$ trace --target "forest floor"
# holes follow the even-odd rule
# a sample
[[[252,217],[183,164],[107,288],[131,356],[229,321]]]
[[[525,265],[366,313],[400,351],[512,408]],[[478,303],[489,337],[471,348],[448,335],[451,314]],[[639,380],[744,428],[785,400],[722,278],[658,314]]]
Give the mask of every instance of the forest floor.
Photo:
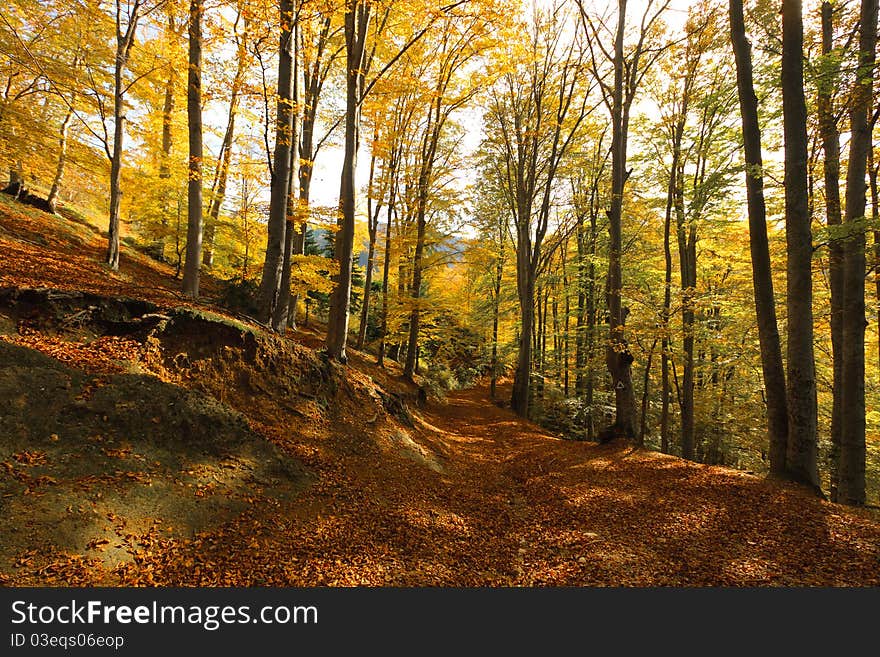
[[[797,487],[726,468],[701,465],[616,442],[606,445],[561,440],[491,402],[484,387],[458,391],[423,405],[397,368],[377,369],[368,354],[353,351],[348,368],[325,362],[315,350],[321,339],[316,330],[290,333],[284,341],[218,308],[188,306],[180,300],[169,268],[125,249],[120,274],[102,267],[101,236],[78,224],[0,200],[0,247],[7,256],[0,265],[0,585],[244,586],[880,586],[880,515],[872,509],[853,509],[816,499]],[[217,284],[204,280],[209,297]]]

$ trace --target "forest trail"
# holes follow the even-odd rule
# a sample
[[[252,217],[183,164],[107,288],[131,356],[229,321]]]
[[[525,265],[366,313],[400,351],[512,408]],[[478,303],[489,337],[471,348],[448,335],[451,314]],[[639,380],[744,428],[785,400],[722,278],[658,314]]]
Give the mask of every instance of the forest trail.
[[[163,358],[155,356],[153,342],[90,333],[86,325],[67,335],[62,316],[0,314],[0,395],[3,442],[0,446],[1,585],[250,586],[880,586],[880,520],[875,510],[848,508],[813,498],[796,487],[727,468],[700,465],[616,442],[606,445],[561,440],[490,401],[486,387],[455,391],[418,409],[414,391],[395,368],[378,369],[369,354],[352,351],[348,368],[322,366],[314,349],[321,337],[315,330],[289,334],[285,344],[223,318],[211,320],[180,308],[167,267],[154,267],[144,255],[124,259],[121,273],[109,276],[102,270],[94,233],[36,212],[0,213],[0,241],[7,253],[0,282],[9,291],[38,286],[103,295],[128,295],[158,303],[180,328],[158,335]],[[404,399],[410,410],[388,410],[387,399]],[[22,395],[20,382],[32,379],[30,397]],[[217,331],[216,344],[199,340]],[[159,398],[167,401],[163,410],[151,407]],[[82,319],[82,310],[62,309]]]

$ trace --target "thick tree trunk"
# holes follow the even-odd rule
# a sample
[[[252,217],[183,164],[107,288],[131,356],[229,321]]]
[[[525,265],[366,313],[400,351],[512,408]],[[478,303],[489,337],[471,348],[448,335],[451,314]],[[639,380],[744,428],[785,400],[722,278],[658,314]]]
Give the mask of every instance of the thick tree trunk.
[[[874,160],[873,143],[868,155],[868,166],[871,202],[871,224],[876,227],[873,232],[875,265],[874,270],[875,293],[876,307],[880,313],[880,189],[878,189],[878,166]],[[878,334],[877,352],[878,360],[878,366],[880,366],[880,334]]]
[[[187,240],[182,289],[184,295],[196,300],[199,295],[199,279],[201,259],[203,212],[202,175],[203,146],[202,137],[201,92],[201,20],[203,9],[202,0],[191,0],[190,7],[189,38],[189,62],[187,104],[189,144],[188,181],[188,207]]]
[[[532,199],[521,193],[517,199],[517,220],[516,265],[517,289],[520,311],[520,331],[517,361],[511,397],[511,408],[520,416],[527,417],[529,413],[532,363],[534,350],[535,316],[535,296],[536,274],[532,264],[533,245],[530,232],[531,224]]]
[[[272,323],[281,283],[287,222],[289,174],[291,163],[291,137],[293,114],[292,102],[293,44],[292,18],[293,14],[293,0],[280,0],[280,20],[282,27],[279,46],[277,118],[270,200],[270,209],[267,227],[267,243],[259,294],[260,319],[267,324]]]
[[[511,399],[511,407],[519,416],[527,417],[529,409],[529,402],[530,378],[532,354],[532,340],[535,320],[534,313],[535,309],[534,298],[534,282],[528,274],[520,272],[521,265],[519,256],[517,266],[518,271],[517,276],[525,279],[518,286],[519,295],[520,319],[520,331],[518,349],[517,362]]]
[[[682,342],[684,358],[681,392],[681,449],[682,457],[691,460],[695,460],[695,412],[694,403],[695,381],[695,302],[697,278],[696,273],[696,228],[693,217],[689,226],[685,213],[683,192],[684,178],[681,162],[675,176],[675,205],[677,217],[677,237],[680,267],[682,308]],[[684,120],[682,117],[679,134],[683,133]]]
[[[808,149],[806,121],[807,117],[803,78],[803,32],[801,0],[782,0],[782,89],[785,155],[785,212],[787,256],[787,362],[788,442],[786,456],[786,468],[789,478],[819,490],[817,459],[817,409],[815,367],[813,343],[812,284],[812,240],[807,183]]]
[[[786,457],[788,434],[788,421],[785,376],[776,314],[763,187],[763,168],[761,152],[761,136],[758,118],[758,103],[753,84],[751,50],[745,31],[742,0],[730,0],[731,35],[736,62],[738,91],[742,122],[751,256],[755,304],[768,420],[770,469],[771,473],[778,476],[786,473]]]
[[[665,265],[664,288],[664,302],[661,318],[661,418],[660,423],[661,445],[661,452],[668,454],[670,449],[670,410],[671,387],[669,366],[670,354],[670,341],[669,337],[671,313],[672,257],[670,240],[671,234],[672,213],[673,209],[680,148],[673,148],[673,157],[667,189],[666,209],[664,220],[664,257]]]
[[[625,323],[628,310],[622,304],[622,216],[623,194],[627,176],[626,165],[628,114],[624,105],[625,64],[623,51],[627,0],[618,0],[618,23],[615,40],[614,55],[614,81],[612,105],[612,149],[611,198],[608,214],[609,224],[609,261],[607,283],[607,292],[609,316],[609,339],[606,351],[606,362],[615,395],[615,414],[614,429],[621,434],[630,438],[635,437],[635,401],[631,373],[632,357],[629,350],[625,334]]]
[[[824,175],[826,210],[827,227],[840,226],[842,222],[840,191],[839,134],[833,107],[833,87],[840,65],[831,63],[833,44],[833,8],[831,2],[825,0],[821,7],[822,55],[830,60],[823,69],[825,77],[819,79],[817,104],[820,130],[824,154]],[[830,327],[831,333],[833,372],[832,397],[830,472],[830,497],[833,502],[838,500],[838,466],[841,438],[842,385],[843,309],[844,284],[843,255],[844,247],[839,235],[833,235],[829,240],[829,272],[831,303]]]
[[[844,249],[845,258],[844,271],[842,424],[839,478],[839,500],[845,504],[862,505],[866,502],[865,460],[866,456],[865,381],[865,281],[866,259],[865,255],[866,173],[868,153],[871,147],[872,127],[869,117],[871,107],[877,42],[878,0],[862,0],[860,15],[859,61],[850,109],[850,145],[846,193],[845,224],[849,229]]]

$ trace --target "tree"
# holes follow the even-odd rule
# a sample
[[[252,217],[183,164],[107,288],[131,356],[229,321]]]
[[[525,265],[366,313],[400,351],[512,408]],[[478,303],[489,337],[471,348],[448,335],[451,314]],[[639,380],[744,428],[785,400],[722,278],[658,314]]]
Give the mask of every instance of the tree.
[[[834,108],[833,92],[840,68],[833,41],[833,6],[826,0],[821,4],[821,53],[820,68],[817,81],[817,106],[819,129],[824,156],[824,184],[827,226],[831,229],[842,224],[840,190],[839,133]],[[832,396],[830,475],[830,496],[832,501],[837,501],[838,477],[838,464],[841,442],[842,400],[841,396],[843,356],[842,352],[844,276],[843,266],[844,262],[843,243],[836,235],[829,239],[829,279],[831,298],[831,308],[830,319],[833,369]]]
[[[736,62],[738,94],[742,121],[742,129],[752,275],[766,404],[770,447],[769,452],[771,473],[782,476],[786,471],[786,456],[788,436],[788,418],[785,377],[776,313],[766,216],[763,181],[763,165],[761,151],[761,134],[758,116],[758,100],[754,90],[752,67],[751,47],[746,37],[742,0],[729,0],[731,39]]]
[[[554,184],[561,165],[591,109],[589,105],[589,89],[582,84],[585,77],[584,54],[578,39],[565,40],[569,23],[560,5],[555,4],[544,13],[535,10],[528,32],[520,37],[526,49],[517,49],[505,54],[512,63],[491,92],[488,120],[497,136],[495,145],[504,164],[504,186],[513,223],[514,233],[517,291],[520,309],[520,330],[511,406],[521,416],[529,414],[537,276],[548,255],[543,246],[551,218]]]
[[[445,17],[440,26],[437,45],[427,44],[433,53],[429,76],[434,78],[433,85],[427,89],[429,101],[424,119],[417,161],[416,206],[416,241],[412,264],[412,277],[410,287],[413,304],[410,316],[407,353],[403,375],[411,380],[415,372],[421,314],[419,305],[424,264],[423,259],[430,198],[435,190],[438,161],[442,158],[441,140],[451,115],[465,105],[477,91],[479,79],[472,71],[462,76],[468,65],[486,46],[479,42],[488,26],[478,10],[474,15],[466,17],[457,16],[453,19]]]
[[[249,20],[239,0],[233,30],[236,47],[236,64],[234,76],[231,85],[226,127],[218,156],[211,189],[209,209],[205,223],[203,256],[202,262],[205,267],[211,268],[214,262],[216,229],[220,214],[226,195],[229,172],[232,155],[236,121],[249,58],[248,45]],[[240,31],[239,23],[244,23]]]
[[[123,0],[115,0],[116,50],[114,65],[113,102],[113,120],[114,130],[111,151],[105,139],[104,147],[111,162],[107,263],[113,271],[118,270],[120,254],[120,214],[122,158],[124,146],[124,110],[125,94],[129,87],[124,80],[125,71],[135,39],[138,24],[142,17],[143,7],[141,0],[132,0],[123,7]]]
[[[291,141],[294,115],[292,100],[294,42],[293,17],[294,0],[280,0],[279,13],[281,28],[278,50],[278,87],[274,155],[271,167],[271,191],[269,217],[267,227],[267,242],[259,296],[260,317],[267,325],[272,322],[281,286],[288,207],[288,193],[290,178],[292,145]]]
[[[653,47],[647,37],[657,37],[653,32],[662,14],[669,5],[669,0],[656,3],[650,0],[646,4],[634,45],[628,49],[624,48],[627,23],[627,0],[618,0],[617,23],[613,33],[613,51],[608,50],[603,41],[610,31],[601,18],[589,14],[583,1],[577,1],[590,50],[593,72],[600,84],[605,104],[610,114],[612,131],[611,152],[611,191],[608,211],[609,229],[609,263],[606,290],[608,310],[609,338],[606,350],[606,363],[615,392],[615,409],[614,430],[626,436],[635,437],[635,399],[631,375],[632,356],[628,346],[625,330],[626,318],[629,312],[622,302],[623,281],[622,276],[622,215],[624,191],[628,176],[626,166],[630,111],[638,89],[647,71],[663,52],[663,47]],[[603,59],[612,65],[612,83],[608,83],[599,68]]]
[[[812,280],[811,266],[813,250],[807,179],[807,117],[803,71],[803,27],[800,0],[783,0],[782,19],[782,88],[785,154],[785,208],[787,259],[787,385],[788,439],[786,457],[786,473],[794,480],[818,489],[817,442],[817,412],[815,366],[813,347]]]
[[[864,352],[865,330],[865,258],[866,174],[868,154],[871,149],[872,123],[869,117],[872,107],[874,72],[876,57],[878,14],[878,0],[862,0],[860,8],[858,61],[851,99],[849,121],[851,132],[845,206],[845,225],[849,228],[844,248],[844,265],[843,338],[841,447],[839,471],[839,500],[845,504],[862,505],[866,502],[865,477],[865,359]]]
[[[368,28],[371,17],[372,3],[364,0],[346,0],[345,14],[346,91],[345,140],[340,186],[340,229],[336,236],[334,255],[340,271],[335,278],[336,286],[331,294],[326,347],[329,356],[343,363],[347,360],[345,349],[347,340],[351,286],[351,268],[354,239],[356,199],[355,177],[359,136],[360,118]]]
[[[201,261],[203,208],[202,181],[202,163],[203,157],[201,93],[201,59],[202,41],[201,24],[203,9],[202,0],[191,0],[190,5],[189,32],[189,62],[187,104],[189,141],[187,243],[182,288],[184,294],[193,299],[197,299],[199,294],[199,278]]]

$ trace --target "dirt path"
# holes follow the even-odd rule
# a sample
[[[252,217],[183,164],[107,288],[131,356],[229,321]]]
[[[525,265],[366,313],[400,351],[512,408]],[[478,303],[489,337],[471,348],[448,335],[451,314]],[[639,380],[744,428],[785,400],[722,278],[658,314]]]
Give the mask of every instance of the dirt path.
[[[479,574],[512,585],[809,585],[813,584],[862,585],[880,583],[880,527],[872,512],[855,512],[805,496],[800,490],[730,469],[700,465],[623,445],[602,446],[553,439],[539,428],[490,403],[486,389],[472,389],[451,394],[446,405],[434,405],[427,413],[424,440],[448,454],[445,483],[452,489],[448,499],[456,514],[471,519],[471,544],[492,552],[496,558],[489,571]]]

